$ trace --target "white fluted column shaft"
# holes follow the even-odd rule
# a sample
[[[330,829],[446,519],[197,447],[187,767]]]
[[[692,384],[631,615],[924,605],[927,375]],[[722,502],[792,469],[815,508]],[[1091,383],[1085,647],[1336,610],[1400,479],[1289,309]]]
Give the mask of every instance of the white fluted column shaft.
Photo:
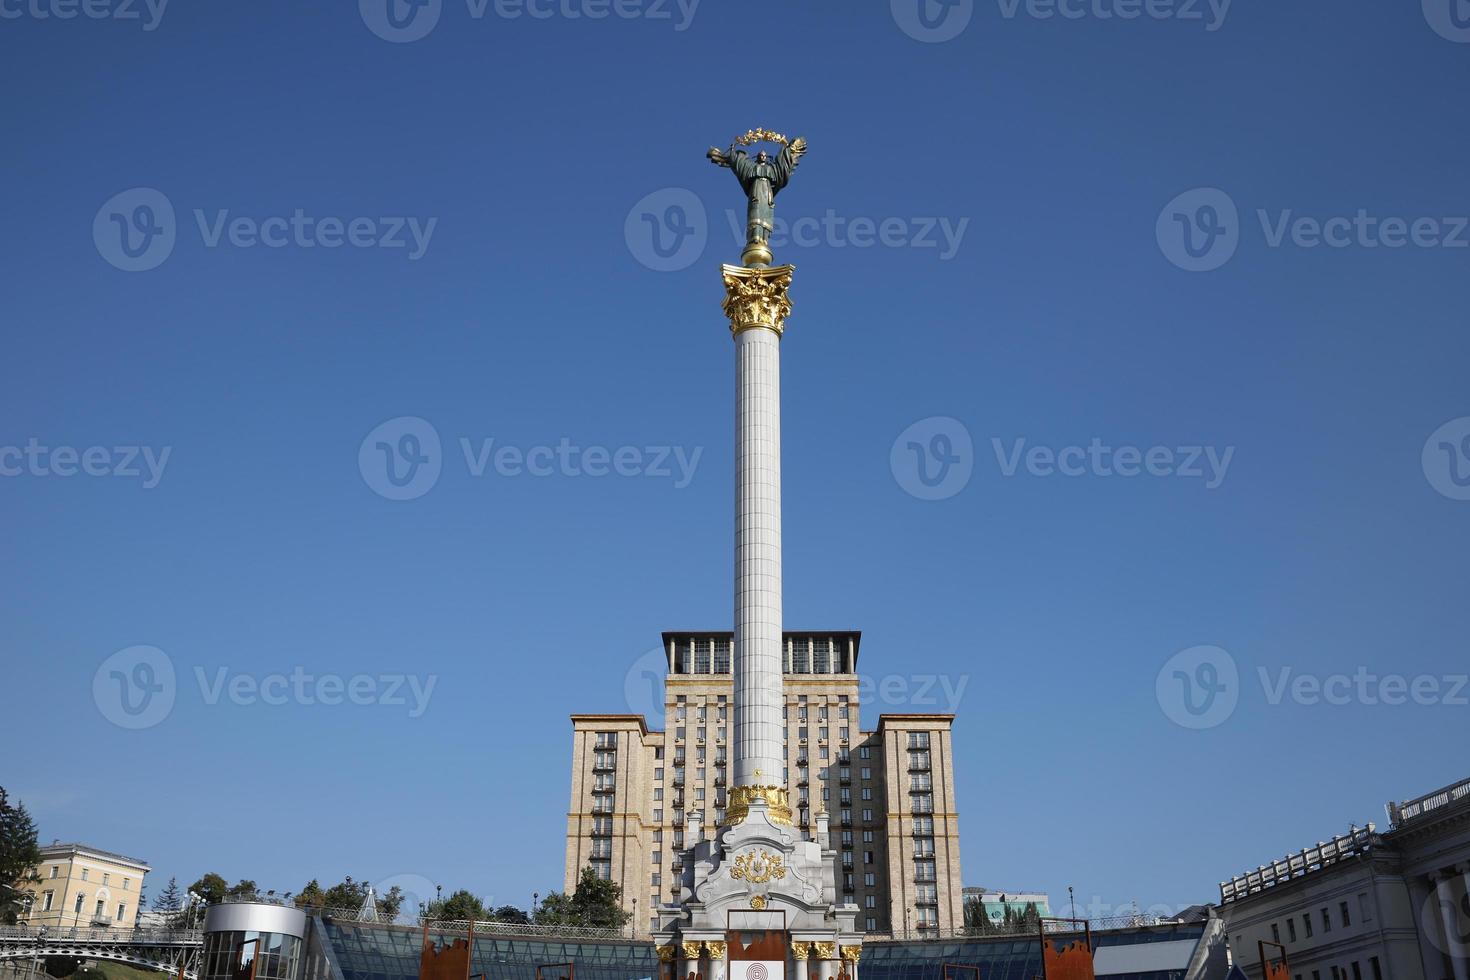
[[[736,786],[784,785],[782,753],[782,613],[779,336],[768,328],[743,329],[736,334],[736,521],[734,623],[734,766]]]

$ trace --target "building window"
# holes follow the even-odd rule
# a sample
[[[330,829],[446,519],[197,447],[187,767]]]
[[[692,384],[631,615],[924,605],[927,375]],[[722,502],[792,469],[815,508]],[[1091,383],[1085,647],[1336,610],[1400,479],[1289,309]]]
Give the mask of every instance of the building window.
[[[865,907],[869,909],[876,909],[876,897],[870,894],[865,897]]]
[[[1353,980],[1362,980],[1362,972],[1358,961],[1354,960],[1351,965],[1352,976]]]
[[[1278,925],[1275,923],[1271,923],[1271,931],[1273,942],[1280,944],[1280,933]]]
[[[929,732],[910,732],[908,735],[908,748],[913,749],[925,749],[929,748]]]
[[[1320,911],[1324,932],[1331,932],[1332,926],[1328,908],[1322,908]]]
[[[864,822],[872,822],[873,817],[871,808],[864,808],[862,811],[862,818]]]
[[[110,873],[104,873],[102,877],[102,882],[103,886],[108,886],[110,883]]]
[[[105,900],[98,899],[95,904],[95,919],[105,919]]]
[[[1349,905],[1345,900],[1339,903],[1342,926],[1346,928],[1351,925],[1349,913]]]
[[[1376,955],[1370,958],[1370,967],[1372,974],[1373,980],[1383,980],[1383,977],[1379,960]]]
[[[59,874],[59,866],[51,866],[49,877],[52,879],[56,879]]]
[[[117,910],[116,920],[121,923],[125,918],[126,905],[123,903],[119,903]]]
[[[44,892],[43,911],[51,911],[53,907],[54,891],[48,890]]]
[[[859,755],[860,759],[867,760],[871,758],[871,751],[869,746],[861,746],[859,750]],[[864,778],[869,778],[871,777],[865,774]],[[870,769],[865,771],[870,772]]]
[[[81,870],[81,881],[88,881],[90,872],[86,867]]]
[[[122,880],[122,890],[126,891],[130,890],[130,879],[125,876]]]
[[[598,732],[596,736],[596,748],[602,748],[615,749],[617,746],[617,732]]]
[[[1288,918],[1286,921],[1288,933],[1288,941],[1294,943],[1297,941],[1297,933],[1294,919]]]
[[[864,882],[865,886],[870,888],[875,886],[875,874],[872,872],[866,872],[864,875]]]
[[[1312,938],[1314,934],[1310,914],[1303,914],[1302,918],[1305,929],[1305,936],[1308,938]]]

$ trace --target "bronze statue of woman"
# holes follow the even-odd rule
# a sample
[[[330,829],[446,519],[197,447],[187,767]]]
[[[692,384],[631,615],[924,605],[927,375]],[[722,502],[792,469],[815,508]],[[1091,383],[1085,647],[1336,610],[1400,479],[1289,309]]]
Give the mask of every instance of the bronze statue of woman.
[[[760,151],[753,160],[743,146],[733,143],[727,153],[711,146],[706,156],[717,165],[731,169],[748,198],[747,241],[742,258],[747,266],[769,265],[772,259],[769,245],[774,219],[774,205],[776,196],[787,184],[807,146],[804,138],[797,138],[784,146],[776,157],[772,158],[764,151]]]

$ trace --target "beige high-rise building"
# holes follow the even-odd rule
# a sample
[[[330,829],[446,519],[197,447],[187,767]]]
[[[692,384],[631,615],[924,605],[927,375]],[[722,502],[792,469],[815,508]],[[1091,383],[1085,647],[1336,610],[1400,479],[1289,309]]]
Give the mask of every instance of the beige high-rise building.
[[[860,718],[858,662],[860,632],[784,632],[784,782],[789,792],[796,827],[810,839],[820,809],[830,813],[828,846],[836,851],[837,903],[858,905],[857,925],[869,932],[898,933],[956,929],[963,925],[958,817],[954,795],[952,714],[880,714],[875,728],[864,731]],[[586,866],[622,885],[624,903],[641,932],[656,923],[655,908],[678,900],[687,852],[698,834],[708,838],[724,820],[731,769],[732,632],[664,633],[667,662],[663,731],[651,730],[641,714],[574,714],[571,798],[564,879],[569,890]]]
[[[55,843],[40,848],[41,861],[34,871],[39,880],[25,883],[21,889],[33,896],[26,920],[29,926],[133,928],[140,908],[144,877],[151,869],[144,861],[77,843]]]

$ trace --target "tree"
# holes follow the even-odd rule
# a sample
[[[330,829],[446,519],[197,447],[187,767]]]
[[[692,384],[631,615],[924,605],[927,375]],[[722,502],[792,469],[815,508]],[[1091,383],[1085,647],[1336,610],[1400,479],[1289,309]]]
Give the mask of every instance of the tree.
[[[294,903],[298,908],[357,911],[361,907],[371,886],[366,882],[356,882],[348,875],[343,881],[323,891],[317,878],[309,881],[296,896]],[[373,895],[380,920],[396,919],[404,899],[402,889],[396,884],[385,893]]]
[[[603,879],[589,866],[583,870],[573,894],[569,896],[558,892],[551,892],[535,915],[535,924],[612,929],[619,929],[632,919],[632,914],[621,907],[621,886],[609,879]]]
[[[183,906],[183,897],[180,891],[175,877],[171,877],[162,891],[154,898],[152,906],[155,911],[172,912],[178,912]]]
[[[255,901],[259,897],[256,883],[252,880],[242,879],[226,891],[226,898],[235,901]]]
[[[211,872],[204,875],[189,887],[188,891],[199,896],[208,904],[216,904],[224,900],[229,887],[224,878],[216,873]]]
[[[491,917],[493,921],[517,924],[529,924],[531,920],[528,914],[520,908],[510,905],[503,905],[493,910]]]
[[[445,920],[452,921],[474,919],[483,921],[492,918],[492,914],[477,897],[467,890],[460,889],[446,898],[429,903],[424,914],[425,918],[431,920]]]
[[[14,925],[23,906],[24,885],[40,879],[35,870],[40,861],[36,826],[22,803],[10,804],[5,790],[0,786],[0,923]]]

